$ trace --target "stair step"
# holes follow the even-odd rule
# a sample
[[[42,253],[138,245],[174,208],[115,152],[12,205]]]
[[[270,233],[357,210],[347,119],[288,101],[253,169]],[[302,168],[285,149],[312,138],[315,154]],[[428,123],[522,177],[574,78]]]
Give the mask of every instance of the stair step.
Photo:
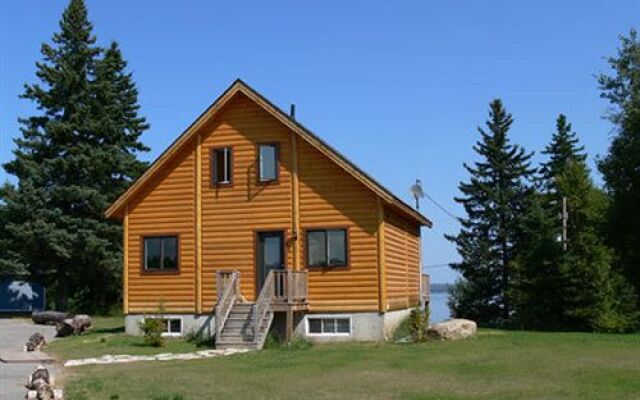
[[[250,309],[255,305],[252,303],[237,303],[233,305],[232,309]]]

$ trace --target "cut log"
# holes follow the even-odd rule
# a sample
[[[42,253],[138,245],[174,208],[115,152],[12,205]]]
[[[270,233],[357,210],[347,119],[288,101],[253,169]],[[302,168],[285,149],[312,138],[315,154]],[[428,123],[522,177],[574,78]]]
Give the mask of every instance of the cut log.
[[[81,314],[82,315],[77,315],[72,318],[68,318],[56,324],[57,332],[56,336],[61,337],[72,335],[78,335],[91,328],[92,322],[91,318],[87,315]]]
[[[55,325],[57,323],[64,321],[65,319],[73,317],[73,314],[68,313],[64,312],[54,311],[34,311],[32,314],[32,321],[37,324]]]

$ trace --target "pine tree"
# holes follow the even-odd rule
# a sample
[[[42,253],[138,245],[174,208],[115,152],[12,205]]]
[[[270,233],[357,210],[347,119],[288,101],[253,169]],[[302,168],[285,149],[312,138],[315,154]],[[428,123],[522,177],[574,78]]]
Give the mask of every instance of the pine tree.
[[[557,180],[571,163],[584,164],[586,157],[583,146],[579,146],[579,140],[564,115],[560,114],[556,121],[557,130],[543,152],[549,158],[539,167],[537,181],[543,193],[537,193],[531,197],[530,205],[523,216],[521,252],[518,256],[516,272],[517,276],[514,282],[514,296],[516,300],[516,312],[517,322],[526,329],[564,329],[564,305],[562,301],[565,284],[561,269],[563,255],[561,244],[558,240],[562,233],[562,223],[559,217],[562,212],[562,198],[564,194],[558,190]]]
[[[637,320],[636,299],[631,286],[612,268],[613,252],[603,241],[601,233],[604,223],[604,218],[607,206],[607,196],[594,186],[589,177],[589,172],[584,162],[570,162],[565,168],[564,172],[557,177],[558,191],[567,198],[567,206],[569,214],[568,225],[568,249],[562,256],[561,266],[562,282],[562,297],[564,320],[567,329],[621,332],[633,329]]]
[[[125,64],[116,46],[112,45],[101,60],[101,50],[96,44],[83,0],[71,0],[60,21],[60,32],[53,35],[53,45],[42,44],[43,62],[37,63],[37,75],[42,84],[27,85],[23,97],[35,102],[41,114],[21,120],[23,137],[16,140],[15,158],[3,167],[18,178],[18,186],[1,191],[8,219],[6,226],[8,252],[0,256],[5,264],[26,270],[32,280],[41,281],[55,293],[55,307],[67,310],[71,298],[71,307],[86,310],[109,307],[119,296],[119,272],[121,268],[121,228],[113,222],[104,220],[103,210],[141,172],[144,165],[135,160],[135,153],[146,150],[137,140],[147,126],[144,120],[138,117],[137,94],[130,75],[124,72]]]
[[[558,221],[556,210],[549,206],[547,194],[535,193],[530,196],[529,201],[521,219],[521,228],[520,249],[515,262],[512,290],[515,324],[525,329],[548,330],[563,329],[564,308],[562,297],[564,282],[560,267],[562,254],[561,245],[557,239],[559,234]]]
[[[551,192],[555,191],[555,178],[563,172],[565,167],[571,161],[582,162],[586,161],[586,154],[584,154],[584,146],[580,146],[576,133],[572,131],[572,125],[567,120],[565,115],[561,114],[557,117],[556,124],[556,132],[553,134],[551,143],[541,153],[548,156],[548,160],[541,165],[540,172],[543,187],[547,192]]]
[[[601,74],[598,79],[602,97],[611,103],[609,119],[616,127],[616,134],[611,143],[607,155],[599,162],[598,166],[604,178],[607,190],[611,198],[611,210],[609,220],[609,243],[615,249],[618,268],[635,287],[640,294],[640,41],[635,30],[632,30],[628,37],[621,36],[621,46],[616,57],[609,58],[609,63],[614,71],[614,75]]]
[[[453,290],[450,306],[455,315],[471,318],[484,325],[494,325],[508,321],[511,317],[512,307],[510,297],[510,276],[518,250],[521,224],[520,219],[531,192],[527,182],[532,176],[529,160],[533,154],[527,154],[520,146],[512,144],[507,135],[513,121],[511,115],[507,113],[500,100],[494,100],[490,105],[489,119],[486,124],[487,130],[478,127],[481,139],[473,149],[482,157],[474,166],[463,165],[471,176],[469,182],[460,184],[459,188],[464,196],[454,199],[465,207],[467,217],[460,220],[463,229],[455,236],[446,236],[455,243],[463,261],[452,264],[452,268],[460,272],[463,278]]]

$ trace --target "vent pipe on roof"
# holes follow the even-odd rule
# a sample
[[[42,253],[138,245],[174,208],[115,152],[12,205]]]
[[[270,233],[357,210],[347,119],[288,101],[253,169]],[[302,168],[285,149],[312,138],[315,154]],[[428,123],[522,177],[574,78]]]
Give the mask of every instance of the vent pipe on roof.
[[[290,107],[290,117],[293,119],[295,119],[295,104],[291,104]]]

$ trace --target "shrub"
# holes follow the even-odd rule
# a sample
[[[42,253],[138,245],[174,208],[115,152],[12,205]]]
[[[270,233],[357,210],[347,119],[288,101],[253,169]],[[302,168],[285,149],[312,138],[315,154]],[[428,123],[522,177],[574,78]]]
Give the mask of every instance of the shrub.
[[[162,334],[166,329],[166,320],[161,318],[144,318],[140,323],[140,328],[143,332],[144,336],[144,342],[148,345],[156,347],[162,347],[164,344],[164,338]]]
[[[205,333],[201,330],[197,331],[198,330],[193,330],[186,335],[185,340],[196,345],[198,347],[215,347],[215,342],[213,337]]]
[[[410,324],[409,322],[411,337],[414,343],[419,343],[427,341],[427,333],[429,322],[429,309],[421,310],[416,308],[411,311],[409,318]]]
[[[266,349],[291,350],[304,350],[308,349],[312,347],[312,343],[306,340],[300,336],[295,336],[288,342],[281,340],[275,332],[270,332],[267,336],[263,348]]]

